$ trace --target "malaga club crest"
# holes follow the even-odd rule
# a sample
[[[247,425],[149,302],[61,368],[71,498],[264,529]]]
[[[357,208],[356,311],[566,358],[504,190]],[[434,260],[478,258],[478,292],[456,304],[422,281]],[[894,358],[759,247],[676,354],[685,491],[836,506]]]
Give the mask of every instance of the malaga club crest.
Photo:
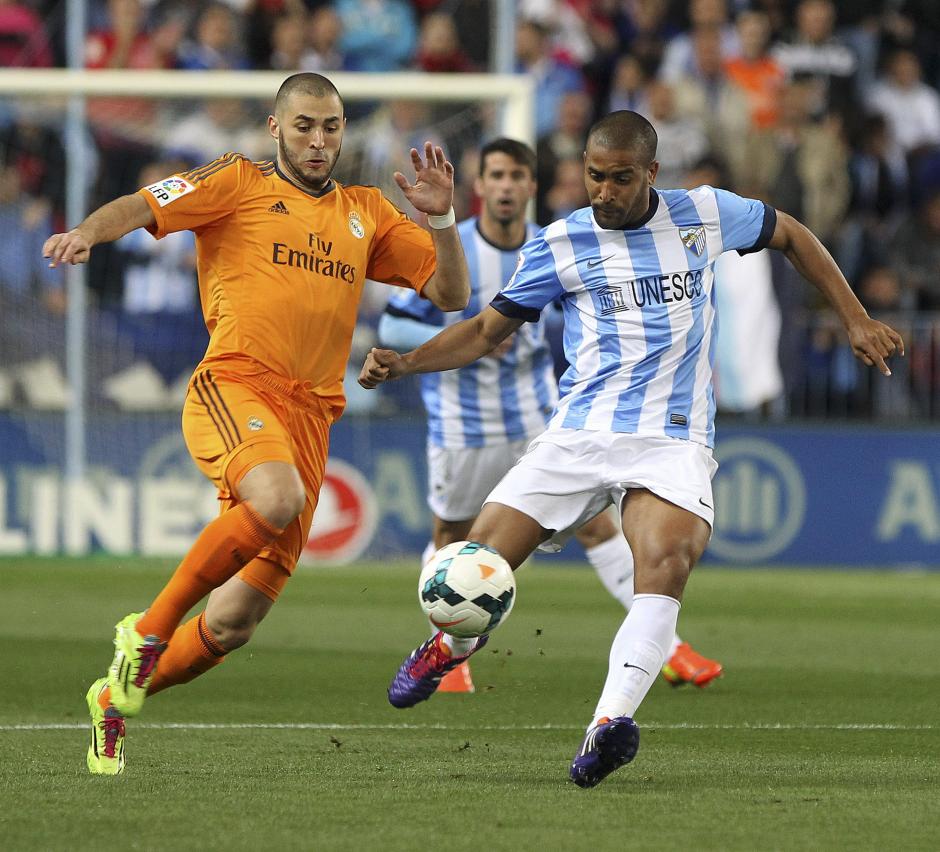
[[[697,256],[701,256],[706,247],[705,227],[701,225],[697,227],[679,231],[680,237],[687,250],[691,251]]]

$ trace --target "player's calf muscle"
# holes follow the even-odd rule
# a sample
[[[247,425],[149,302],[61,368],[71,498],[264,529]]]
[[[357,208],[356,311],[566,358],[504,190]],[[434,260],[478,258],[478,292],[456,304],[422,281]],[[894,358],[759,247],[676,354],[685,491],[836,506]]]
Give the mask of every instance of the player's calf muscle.
[[[248,643],[258,625],[268,613],[273,605],[273,601],[236,576],[224,585],[216,589],[210,594],[206,609],[206,623],[218,643],[227,651],[232,651]]]

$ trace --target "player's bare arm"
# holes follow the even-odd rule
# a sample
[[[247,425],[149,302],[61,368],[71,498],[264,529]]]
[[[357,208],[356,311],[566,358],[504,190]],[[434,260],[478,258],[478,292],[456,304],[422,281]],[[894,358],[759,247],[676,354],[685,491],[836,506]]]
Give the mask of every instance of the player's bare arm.
[[[520,327],[524,320],[506,317],[491,307],[487,307],[478,315],[450,326],[419,348],[402,356],[392,350],[373,348],[367,357],[360,374],[359,383],[363,388],[372,389],[386,381],[415,373],[438,372],[463,367],[490,353],[506,338]]]
[[[135,193],[120,197],[104,205],[90,215],[76,227],[66,233],[53,234],[43,245],[43,256],[49,259],[49,267],[55,267],[60,263],[77,264],[87,262],[90,256],[90,250],[96,244],[113,241],[138,228],[154,226],[156,222],[153,212],[143,197]]]
[[[895,353],[904,354],[904,343],[899,333],[889,326],[871,318],[856,297],[831,255],[811,231],[791,216],[777,210],[777,222],[774,234],[769,243],[769,247],[783,252],[800,274],[814,285],[828,300],[845,326],[854,354],[868,366],[876,366],[886,377],[892,374],[884,360]]]
[[[415,172],[415,182],[411,185],[401,172],[395,172],[394,177],[399,187],[415,208],[431,217],[451,216],[454,187],[454,168],[444,155],[443,149],[426,141],[423,160],[417,149],[411,149],[411,157]],[[446,227],[434,227],[433,220],[431,231],[437,259],[435,271],[421,292],[436,306],[445,311],[461,310],[467,306],[470,294],[469,274],[456,225],[453,221]]]

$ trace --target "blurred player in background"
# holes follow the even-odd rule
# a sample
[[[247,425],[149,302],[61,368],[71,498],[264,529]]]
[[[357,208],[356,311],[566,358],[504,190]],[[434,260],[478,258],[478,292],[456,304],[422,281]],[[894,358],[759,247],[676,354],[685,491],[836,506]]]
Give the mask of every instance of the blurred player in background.
[[[558,399],[554,370],[542,320],[522,327],[487,356],[456,371],[421,375],[422,396],[428,415],[428,501],[433,517],[433,539],[424,553],[424,562],[446,544],[466,539],[486,497],[523,454],[529,442],[545,430]],[[481,148],[475,191],[482,201],[481,214],[457,225],[470,271],[471,295],[465,311],[446,314],[413,292],[394,292],[379,326],[381,344],[399,350],[415,349],[432,338],[444,327],[477,315],[496,295],[515,270],[523,244],[536,235],[537,227],[526,220],[526,208],[536,191],[536,155],[526,144],[500,137]],[[604,511],[576,530],[577,537],[606,589],[629,610],[633,596],[633,558],[615,515]],[[694,683],[701,688],[722,673],[721,665],[698,654],[675,636],[662,674],[673,684]],[[437,689],[444,692],[470,692],[474,690],[468,662],[452,657]],[[451,638],[442,633],[440,640],[446,647]]]
[[[207,353],[195,372],[183,410],[183,433],[196,466],[218,487],[223,512],[206,526],[163,590],[143,613],[130,614],[117,625],[115,658],[106,677],[94,682],[87,695],[93,733],[86,761],[93,774],[116,774],[124,770],[124,717],[138,714],[146,695],[189,681],[220,663],[226,654],[246,643],[289,579],[309,531],[324,472],[330,427],[345,407],[342,382],[361,292],[366,278],[410,288],[444,310],[462,310],[469,295],[468,274],[452,210],[453,168],[439,148],[426,144],[423,158],[412,149],[415,183],[396,173],[398,185],[417,209],[429,215],[430,234],[403,215],[374,188],[340,185],[330,178],[341,149],[345,125],[344,103],[331,81],[315,73],[289,76],[279,89],[268,128],[278,147],[275,161],[252,162],[235,152],[106,204],[69,233],[52,235],[43,248],[52,265],[87,262],[92,247],[144,227],[157,238],[185,229],[195,232],[200,293],[210,340]],[[180,627],[184,615],[208,594],[205,611]]]
[[[856,357],[890,376],[885,359],[904,348],[898,332],[868,316],[828,252],[805,226],[766,204],[710,187],[657,191],[656,131],[645,118],[629,110],[606,115],[590,131],[584,156],[584,175],[591,205],[553,223],[522,248],[519,264],[511,280],[479,315],[450,326],[422,347],[403,356],[388,350],[372,350],[359,378],[365,388],[403,375],[461,368],[487,354],[527,322],[537,322],[544,307],[559,298],[563,301],[568,369],[560,386],[561,399],[547,429],[491,493],[468,537],[495,548],[516,569],[538,545],[575,528],[612,502],[620,508],[625,535],[635,559],[634,603],[612,643],[607,679],[584,738],[572,762],[569,777],[581,787],[593,787],[636,755],[640,732],[632,718],[664,662],[674,636],[682,594],[691,571],[708,542],[713,521],[712,480],[717,465],[712,456],[714,400],[711,383],[714,318],[714,262],[722,252],[777,248],[828,299],[843,323]],[[469,656],[487,639],[451,640],[447,655],[438,636],[416,649],[398,671],[388,691],[395,706],[410,706],[432,695],[439,673],[454,656]]]

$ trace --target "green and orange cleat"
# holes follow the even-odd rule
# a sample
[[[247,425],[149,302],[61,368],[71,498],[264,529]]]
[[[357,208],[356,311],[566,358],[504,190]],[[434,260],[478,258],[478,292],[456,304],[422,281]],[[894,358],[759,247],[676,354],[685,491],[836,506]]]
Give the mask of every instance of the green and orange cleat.
[[[132,717],[140,712],[159,659],[166,646],[155,635],[141,636],[135,628],[143,613],[132,613],[117,623],[114,643],[115,655],[108,672],[107,683],[111,691],[111,702],[123,716]]]
[[[722,675],[723,671],[722,665],[716,661],[706,658],[694,651],[688,643],[682,642],[676,649],[662,669],[662,673],[665,679],[674,686],[681,686],[689,682],[701,688],[706,686],[712,681]]]
[[[91,739],[86,758],[88,769],[94,775],[117,775],[123,773],[125,766],[125,753],[124,749],[125,729],[124,718],[116,708],[109,704],[106,708],[102,707],[99,701],[101,693],[107,686],[107,678],[100,678],[93,683],[86,694],[86,700],[91,720]]]

